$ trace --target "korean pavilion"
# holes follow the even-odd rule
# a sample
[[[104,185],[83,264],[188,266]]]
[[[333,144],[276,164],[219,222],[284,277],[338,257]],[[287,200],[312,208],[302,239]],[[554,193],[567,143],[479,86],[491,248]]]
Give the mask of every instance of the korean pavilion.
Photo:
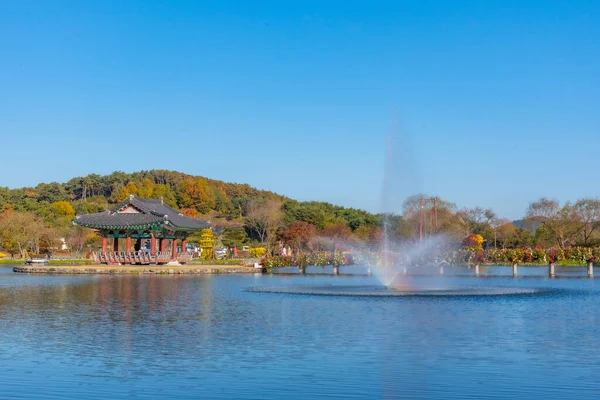
[[[91,214],[77,215],[72,224],[97,230],[102,238],[102,251],[93,254],[97,262],[111,264],[163,264],[174,261],[185,263],[191,261],[192,255],[186,252],[186,238],[191,234],[211,226],[208,221],[191,218],[184,215],[164,203],[162,199],[150,200],[131,195],[127,199],[110,211]],[[119,243],[120,238],[125,240],[125,248],[120,250]],[[113,239],[112,244],[112,251],[109,251],[109,238]],[[178,255],[178,241],[181,241],[181,251]]]

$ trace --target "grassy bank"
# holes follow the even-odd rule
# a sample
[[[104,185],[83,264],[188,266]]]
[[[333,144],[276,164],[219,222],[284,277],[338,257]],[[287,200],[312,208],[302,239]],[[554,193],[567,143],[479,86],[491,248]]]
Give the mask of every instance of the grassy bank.
[[[244,265],[244,260],[240,259],[229,259],[221,260],[201,259],[193,259],[191,263],[193,265]]]
[[[0,265],[16,265],[25,264],[25,260],[23,259],[12,259],[7,258],[3,259],[0,259]]]
[[[94,260],[88,259],[52,259],[48,261],[48,265],[56,265],[54,266],[61,265],[90,265],[94,264]]]

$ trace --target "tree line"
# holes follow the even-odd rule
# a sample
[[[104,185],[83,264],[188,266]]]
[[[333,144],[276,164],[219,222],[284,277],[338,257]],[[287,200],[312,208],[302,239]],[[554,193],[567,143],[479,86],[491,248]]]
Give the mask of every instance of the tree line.
[[[417,242],[421,236],[444,235],[449,243],[459,246],[468,234],[482,235],[486,247],[503,249],[530,246],[550,247],[595,246],[600,245],[600,200],[588,198],[562,204],[555,200],[543,198],[531,203],[521,221],[511,221],[497,216],[493,210],[479,207],[471,208],[459,208],[455,204],[440,198],[417,194],[407,199],[400,214],[378,214],[316,201],[300,202],[272,192],[254,188],[246,184],[229,183],[167,170],[152,170],[132,173],[116,172],[103,176],[95,174],[74,178],[65,183],[41,183],[37,186],[17,189],[0,188],[0,239],[3,250],[23,254],[28,251],[38,254],[55,250],[65,244],[72,253],[80,254],[88,248],[97,248],[99,239],[91,230],[72,226],[71,221],[75,214],[100,212],[112,208],[131,194],[146,198],[159,198],[190,217],[210,219],[216,234],[217,246],[263,245],[270,251],[285,245],[297,251],[317,250],[329,247],[357,243],[375,249],[381,244],[385,225],[388,236],[395,242]]]

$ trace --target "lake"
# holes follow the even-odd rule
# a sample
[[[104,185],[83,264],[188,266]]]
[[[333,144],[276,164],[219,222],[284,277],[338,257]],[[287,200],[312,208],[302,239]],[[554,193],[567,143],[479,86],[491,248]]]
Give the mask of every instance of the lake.
[[[152,399],[156,398],[251,399],[370,399],[374,398],[395,399],[508,399],[587,399],[600,396],[600,334],[600,285],[597,280],[584,278],[585,269],[563,271],[567,276],[555,279],[545,278],[546,269],[519,269],[524,276],[516,279],[506,276],[513,272],[510,268],[485,269],[479,279],[463,269],[464,276],[424,277],[407,278],[411,285],[490,286],[552,289],[541,294],[491,297],[372,297],[322,296],[248,292],[249,287],[297,285],[374,285],[374,278],[365,276],[292,275],[164,276],[59,276],[21,275],[4,266],[0,270],[0,399]]]

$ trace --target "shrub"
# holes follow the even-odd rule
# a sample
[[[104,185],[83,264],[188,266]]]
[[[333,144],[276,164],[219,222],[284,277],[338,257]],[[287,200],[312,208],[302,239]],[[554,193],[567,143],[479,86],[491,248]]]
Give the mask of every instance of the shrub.
[[[254,258],[260,258],[266,255],[266,249],[262,247],[257,247],[255,248],[250,248],[250,256]]]

